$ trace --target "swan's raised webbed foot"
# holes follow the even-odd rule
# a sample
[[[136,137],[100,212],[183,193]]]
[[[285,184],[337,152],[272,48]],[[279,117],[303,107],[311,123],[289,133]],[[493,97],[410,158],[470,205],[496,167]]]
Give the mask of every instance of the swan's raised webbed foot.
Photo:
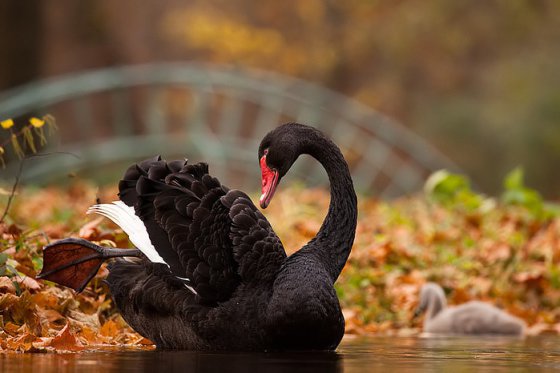
[[[58,241],[44,247],[43,252],[43,268],[37,278],[55,282],[55,283],[69,287],[80,293],[98,271],[102,263],[107,259],[115,257],[139,257],[143,255],[139,249],[123,249],[102,247],[84,239],[70,238],[66,238]]]

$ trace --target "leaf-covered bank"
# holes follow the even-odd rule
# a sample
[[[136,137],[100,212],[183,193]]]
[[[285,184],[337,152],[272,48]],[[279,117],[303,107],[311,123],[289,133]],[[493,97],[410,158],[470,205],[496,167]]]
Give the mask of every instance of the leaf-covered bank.
[[[472,191],[464,177],[443,172],[434,174],[428,181],[425,192],[391,201],[360,197],[359,220],[355,243],[349,261],[336,285],[347,321],[347,334],[377,333],[414,334],[421,332],[421,319],[412,319],[420,286],[427,281],[437,282],[445,288],[450,305],[473,299],[488,301],[524,319],[530,325],[529,333],[560,332],[560,222],[555,205],[545,203],[536,192],[523,186],[522,171],[516,170],[505,180],[504,193],[498,198],[488,198]],[[108,202],[116,197],[114,188],[98,189],[81,181],[65,188],[22,189],[15,198],[9,217],[0,227],[0,347],[2,351],[38,352],[53,351],[77,351],[102,348],[113,345],[152,348],[151,343],[131,330],[119,315],[102,280],[107,273],[104,267],[81,294],[34,278],[41,268],[41,251],[44,244],[69,236],[82,237],[108,245],[127,247],[129,243],[123,232],[107,220],[84,215],[87,207],[97,201]],[[265,213],[288,250],[294,251],[315,235],[327,210],[329,196],[327,190],[283,186]],[[7,196],[0,196],[0,203],[4,203]]]

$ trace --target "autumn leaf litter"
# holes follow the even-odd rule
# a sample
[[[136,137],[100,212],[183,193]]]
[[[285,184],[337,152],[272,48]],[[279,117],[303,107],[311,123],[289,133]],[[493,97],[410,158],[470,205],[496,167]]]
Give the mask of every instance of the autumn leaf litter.
[[[352,253],[336,285],[346,321],[346,334],[351,335],[373,334],[414,335],[420,334],[422,320],[413,318],[420,286],[427,281],[435,281],[444,287],[451,305],[474,299],[490,302],[525,320],[529,325],[529,334],[560,333],[560,218],[523,204],[504,200],[468,199],[478,195],[471,191],[445,201],[436,193],[404,197],[393,201],[383,201],[369,197],[360,197],[358,228]],[[115,197],[115,188],[99,190],[87,184],[78,182],[67,188],[24,189],[20,192],[11,212],[11,222],[0,224],[0,351],[5,352],[73,352],[117,348],[154,349],[152,343],[132,330],[120,316],[103,281],[107,274],[105,265],[81,294],[35,278],[41,267],[41,250],[45,244],[64,237],[82,237],[108,246],[129,247],[127,236],[117,227],[103,218],[85,216],[86,208],[98,199],[106,203]],[[324,189],[308,189],[296,185],[283,187],[265,213],[290,254],[316,234],[328,207],[329,195]]]

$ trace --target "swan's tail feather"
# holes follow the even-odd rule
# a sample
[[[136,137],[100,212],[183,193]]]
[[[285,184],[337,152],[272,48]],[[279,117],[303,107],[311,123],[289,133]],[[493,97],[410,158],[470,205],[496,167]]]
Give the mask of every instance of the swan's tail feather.
[[[103,262],[107,259],[115,257],[138,257],[142,256],[142,252],[137,249],[118,249],[101,247],[83,239],[67,238],[56,242],[45,247],[43,251],[43,267],[41,272],[36,278],[52,281],[61,285],[69,287],[79,292],[83,290],[87,284],[95,275]]]

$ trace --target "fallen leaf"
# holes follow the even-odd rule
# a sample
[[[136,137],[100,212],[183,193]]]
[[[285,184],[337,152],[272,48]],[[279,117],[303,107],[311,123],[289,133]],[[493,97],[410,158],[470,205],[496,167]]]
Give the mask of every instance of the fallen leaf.
[[[15,337],[11,337],[7,338],[7,345],[8,349],[15,351],[24,352],[31,350],[33,347],[33,343],[37,340],[36,336],[30,333],[26,333]]]
[[[38,312],[39,316],[44,319],[48,322],[52,324],[52,323],[56,323],[60,321],[66,320],[65,316],[61,315],[60,313],[55,310],[51,309],[39,309]]]
[[[77,337],[72,333],[69,327],[69,324],[65,324],[67,325],[50,341],[49,346],[54,348],[58,350],[73,351],[80,351],[84,349],[84,347]]]
[[[58,302],[58,298],[49,290],[51,289],[46,289],[41,292],[32,295],[33,300],[34,302],[38,307],[46,309],[47,308],[55,308]]]
[[[81,328],[81,327],[86,326],[95,330],[99,330],[100,326],[99,317],[97,313],[89,314],[84,313],[78,310],[70,310],[67,315],[68,318],[72,320],[75,325]]]
[[[103,324],[103,325],[99,331],[101,335],[108,337],[113,338],[117,336],[120,328],[118,327],[117,323],[112,320],[110,320]]]
[[[455,304],[461,304],[467,302],[471,300],[471,296],[467,290],[468,289],[462,288],[455,288],[450,298],[450,303]]]
[[[95,330],[89,327],[85,326],[80,330],[78,334],[81,340],[85,342],[89,345],[93,345],[97,344],[101,342],[98,331],[93,331]]]
[[[542,273],[534,272],[522,272],[515,274],[513,277],[515,281],[519,283],[524,283],[528,285],[526,286],[538,286],[539,282],[543,279],[544,275]]]
[[[8,226],[7,232],[13,236],[15,238],[19,238],[19,237],[23,231],[23,230],[16,225],[14,224],[10,224],[12,225]]]
[[[33,291],[34,292],[40,290],[42,286],[34,279],[28,276],[20,277],[21,276],[17,276],[13,279],[22,286],[22,288]]]
[[[342,311],[345,321],[345,333],[352,334],[362,334],[363,327],[363,323],[361,321],[357,316],[359,314],[353,309],[344,308]]]
[[[98,227],[104,219],[103,217],[100,217],[90,221],[81,227],[79,231],[79,237],[89,240],[96,240],[99,236],[99,231]]]
[[[485,256],[486,261],[491,263],[496,261],[509,259],[511,256],[511,247],[508,245],[504,243],[497,243],[493,245],[493,247]]]
[[[5,323],[3,329],[6,333],[12,336],[16,336],[19,332],[20,326],[15,324],[11,322],[7,322],[9,323]]]
[[[16,292],[15,286],[13,284],[11,279],[6,276],[2,276],[1,278],[0,276],[0,293],[4,294],[7,293],[11,294],[15,294]]]

